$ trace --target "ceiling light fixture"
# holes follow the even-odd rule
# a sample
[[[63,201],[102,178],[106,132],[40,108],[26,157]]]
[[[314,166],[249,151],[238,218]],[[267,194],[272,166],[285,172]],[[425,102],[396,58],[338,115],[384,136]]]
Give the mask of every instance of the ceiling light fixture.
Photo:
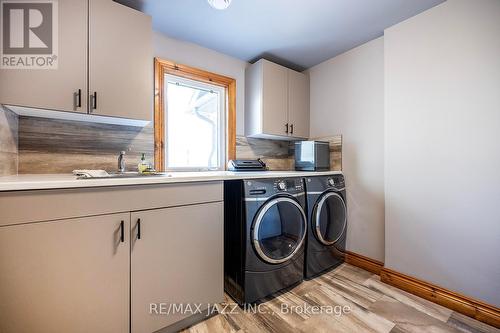
[[[210,6],[218,10],[224,10],[228,8],[231,3],[232,0],[207,0]]]

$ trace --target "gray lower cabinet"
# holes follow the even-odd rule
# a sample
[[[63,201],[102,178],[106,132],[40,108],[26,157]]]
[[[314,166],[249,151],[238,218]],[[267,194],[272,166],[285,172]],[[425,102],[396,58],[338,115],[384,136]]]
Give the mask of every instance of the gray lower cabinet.
[[[0,333],[63,332],[129,332],[129,290],[130,244],[129,239],[130,213],[106,215],[0,227]]]
[[[222,182],[203,182],[197,183],[36,191],[0,192],[0,333],[98,332],[102,333],[153,332],[167,327],[167,331],[173,331],[193,320],[190,312],[167,314],[162,310],[169,304],[197,304],[218,303],[223,301],[223,205]]]
[[[135,212],[131,216],[131,333],[153,332],[174,324],[190,316],[191,312],[167,314],[170,304],[192,304],[203,304],[205,309],[208,303],[218,303],[223,301],[223,202],[208,203]],[[161,307],[165,310],[162,314]]]

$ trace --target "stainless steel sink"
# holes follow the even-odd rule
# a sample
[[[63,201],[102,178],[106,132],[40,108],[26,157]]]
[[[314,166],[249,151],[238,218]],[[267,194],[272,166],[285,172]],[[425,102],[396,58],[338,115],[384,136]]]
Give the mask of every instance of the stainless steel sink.
[[[161,176],[167,176],[167,173],[157,172],[153,173],[149,173],[129,172],[122,172],[124,173],[116,172],[112,172],[114,173],[109,173],[111,178],[125,178],[142,177]]]
[[[135,178],[152,177],[165,176],[170,177],[171,175],[162,172],[150,173],[145,173],[147,174],[136,172],[110,172],[108,176],[86,177],[79,177],[79,179],[102,179],[123,178]]]

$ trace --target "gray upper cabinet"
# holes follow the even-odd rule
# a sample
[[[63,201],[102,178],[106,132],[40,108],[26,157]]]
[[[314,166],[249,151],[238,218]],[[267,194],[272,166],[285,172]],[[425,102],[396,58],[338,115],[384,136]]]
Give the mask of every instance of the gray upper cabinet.
[[[245,125],[246,135],[250,137],[271,138],[290,140],[295,139],[304,139],[309,137],[309,80],[307,75],[292,70],[262,59],[247,68],[246,72],[245,99],[246,103],[245,114]]]
[[[289,69],[288,74],[288,120],[290,128],[289,131],[291,136],[298,138],[309,138],[309,103],[310,99],[309,94],[309,77],[306,75]]]
[[[87,87],[87,33],[88,19],[87,0],[58,0],[58,69],[0,69],[0,103],[5,104],[66,111],[80,112],[87,113],[86,95]],[[77,103],[81,99],[81,104]]]
[[[0,69],[0,104],[16,106],[39,109],[76,112],[148,121],[152,121],[153,109],[153,54],[151,17],[138,11],[109,0],[58,0],[58,69]]]
[[[286,124],[288,121],[288,113],[287,109],[288,105],[287,96],[287,78],[288,72],[286,68],[267,61],[262,61],[261,73],[262,83],[261,81],[262,89],[262,127],[264,133],[272,135],[286,135]]]
[[[153,100],[153,62],[152,29],[151,17],[140,12],[109,0],[90,0],[89,35],[89,93],[90,113],[93,114],[144,120],[152,120]]]

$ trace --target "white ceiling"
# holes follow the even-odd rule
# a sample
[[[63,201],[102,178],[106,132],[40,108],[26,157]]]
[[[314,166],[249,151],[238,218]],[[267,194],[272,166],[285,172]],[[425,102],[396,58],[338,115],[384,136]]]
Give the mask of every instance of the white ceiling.
[[[219,11],[210,7],[206,0],[115,0],[152,15],[154,29],[171,37],[200,45],[243,60],[252,62],[262,57],[299,70],[306,69],[368,41],[383,35],[384,29],[415,15],[440,3],[445,0],[233,0],[231,5],[227,10]]]

